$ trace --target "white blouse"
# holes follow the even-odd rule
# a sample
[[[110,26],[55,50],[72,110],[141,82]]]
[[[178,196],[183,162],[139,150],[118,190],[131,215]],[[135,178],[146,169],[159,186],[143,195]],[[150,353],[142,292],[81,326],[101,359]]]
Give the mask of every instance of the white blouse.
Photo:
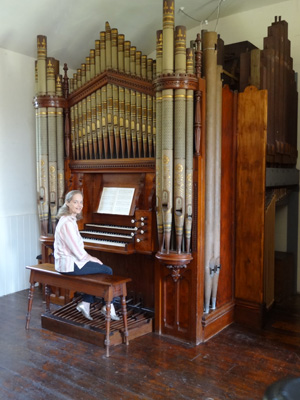
[[[70,272],[74,271],[74,262],[81,269],[87,262],[91,260],[91,256],[85,251],[84,246],[83,240],[79,232],[76,217],[71,215],[67,215],[60,218],[55,231],[54,251],[55,263],[55,269],[59,272]]]

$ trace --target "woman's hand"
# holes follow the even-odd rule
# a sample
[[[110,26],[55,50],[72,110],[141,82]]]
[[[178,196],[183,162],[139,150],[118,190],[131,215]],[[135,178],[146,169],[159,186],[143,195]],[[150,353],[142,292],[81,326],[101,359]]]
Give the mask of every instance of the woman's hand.
[[[102,261],[101,261],[95,257],[91,256],[90,257],[90,261],[95,262],[96,262],[102,265],[103,264]]]

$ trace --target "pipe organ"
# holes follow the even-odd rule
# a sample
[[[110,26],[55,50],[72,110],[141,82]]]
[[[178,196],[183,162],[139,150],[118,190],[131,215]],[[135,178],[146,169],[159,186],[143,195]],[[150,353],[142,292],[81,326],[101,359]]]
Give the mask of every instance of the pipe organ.
[[[53,242],[57,209],[63,202],[63,193],[73,189],[80,189],[84,196],[83,220],[78,223],[87,250],[113,268],[114,273],[132,278],[128,288],[129,295],[143,308],[154,312],[154,330],[160,334],[165,334],[196,344],[206,340],[234,321],[235,208],[238,104],[238,95],[226,87],[222,88],[223,65],[218,65],[217,55],[223,48],[216,32],[201,32],[190,45],[186,46],[186,27],[175,25],[175,0],[162,0],[162,28],[156,32],[156,60],[147,57],[107,22],[95,42],[95,48],[88,51],[86,57],[71,78],[67,77],[68,66],[64,64],[64,76],[59,75],[59,62],[47,56],[47,37],[38,35],[38,54],[36,66],[36,96],[34,100],[36,111],[37,155],[37,188],[43,257],[46,262]],[[141,328],[141,333],[134,331],[136,336],[152,330]]]

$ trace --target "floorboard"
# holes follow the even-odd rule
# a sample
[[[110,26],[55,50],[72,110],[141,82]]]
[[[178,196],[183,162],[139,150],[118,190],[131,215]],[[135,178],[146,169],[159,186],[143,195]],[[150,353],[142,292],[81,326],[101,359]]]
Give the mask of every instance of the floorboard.
[[[151,333],[130,341],[129,346],[121,345],[111,347],[110,358],[106,358],[103,348],[49,331],[41,328],[41,315],[44,309],[41,293],[36,289],[29,332],[25,330],[28,290],[0,297],[0,306],[2,317],[0,344],[0,400],[37,400],[44,399],[81,400],[118,399],[122,400],[153,399],[192,400],[190,399],[217,400],[261,399],[267,386],[279,379],[300,376],[300,296],[296,296],[274,308],[264,329],[258,332],[250,331],[235,324],[225,329],[209,341],[196,347],[181,343],[174,340]]]

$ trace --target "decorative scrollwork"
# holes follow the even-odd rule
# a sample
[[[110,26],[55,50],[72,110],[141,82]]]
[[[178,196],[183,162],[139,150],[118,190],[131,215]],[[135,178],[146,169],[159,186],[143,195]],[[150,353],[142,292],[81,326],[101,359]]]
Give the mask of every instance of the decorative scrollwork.
[[[184,265],[166,265],[167,268],[171,270],[171,275],[175,283],[179,280],[181,276],[180,274],[182,269],[185,269],[187,266],[183,264]]]

